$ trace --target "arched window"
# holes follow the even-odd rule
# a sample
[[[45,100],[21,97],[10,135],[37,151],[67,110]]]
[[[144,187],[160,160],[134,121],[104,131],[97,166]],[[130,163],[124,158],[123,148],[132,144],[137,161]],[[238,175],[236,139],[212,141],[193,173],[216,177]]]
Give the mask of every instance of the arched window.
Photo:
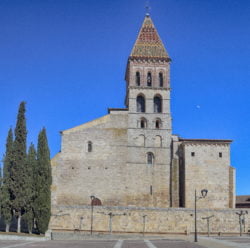
[[[148,154],[147,152],[147,164],[152,165],[153,165],[154,161],[154,157],[153,153],[149,152]]]
[[[157,129],[161,128],[161,120],[159,119],[158,118],[155,122],[155,128]]]
[[[146,128],[147,126],[147,120],[145,118],[141,118],[140,123],[140,128]]]
[[[159,74],[159,86],[162,87],[163,87],[163,74],[161,71]]]
[[[140,72],[137,71],[136,74],[136,86],[140,86]]]
[[[88,152],[92,152],[92,142],[90,141],[88,141]]]
[[[148,72],[147,75],[147,86],[152,86],[152,76],[151,72]]]
[[[136,103],[137,101],[137,112],[145,112],[145,100],[143,96],[142,95],[138,95],[140,96],[137,96]]]
[[[155,96],[154,99],[154,111],[155,113],[159,113],[162,112],[162,101],[161,97],[157,96]]]

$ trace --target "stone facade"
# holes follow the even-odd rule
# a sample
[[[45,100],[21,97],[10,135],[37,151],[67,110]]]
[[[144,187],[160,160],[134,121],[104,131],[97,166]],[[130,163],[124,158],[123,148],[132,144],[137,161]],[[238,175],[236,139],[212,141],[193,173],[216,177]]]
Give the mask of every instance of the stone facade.
[[[234,207],[235,192],[234,191],[234,169],[230,165],[230,140],[208,140],[186,139],[176,139],[178,140],[173,142],[178,144],[174,146],[173,152],[175,152],[179,155],[174,160],[179,160],[179,175],[178,175],[180,182],[180,206],[189,208],[193,206],[194,190],[206,188],[209,192],[208,196],[204,199],[202,207],[215,208],[219,209],[224,208],[230,208]]]
[[[131,54],[128,60],[125,78],[127,87],[125,100],[126,108],[122,109],[109,109],[109,114],[93,121],[61,132],[62,140],[61,151],[52,160],[52,173],[53,177],[52,192],[53,217],[51,221],[51,228],[73,228],[67,218],[71,218],[75,224],[79,215],[85,215],[90,209],[82,207],[78,208],[73,206],[86,206],[91,204],[90,195],[99,198],[104,206],[162,208],[166,209],[157,211],[149,231],[166,232],[172,229],[180,232],[191,230],[190,217],[192,210],[176,209],[180,207],[185,208],[193,208],[195,188],[199,191],[204,188],[209,190],[208,196],[200,202],[200,208],[219,209],[233,208],[235,203],[235,180],[234,169],[230,165],[230,140],[210,140],[184,139],[172,134],[172,121],[170,109],[170,59],[163,45],[150,17],[146,16]],[[128,231],[137,229],[130,226],[137,222],[141,212],[133,212],[134,217],[128,222],[126,218],[118,217],[125,222],[118,229]],[[63,217],[64,221],[59,221],[62,217],[58,217],[57,213],[62,207],[69,217]],[[163,220],[173,220],[172,224],[162,225]],[[104,230],[108,229],[101,223],[97,230]],[[179,219],[183,220],[183,224],[177,224]],[[144,210],[149,212],[153,215],[153,210]],[[234,213],[229,210],[222,213]],[[176,216],[171,215],[176,211]],[[233,226],[232,231],[237,230]],[[157,225],[156,219],[160,221]]]
[[[52,194],[52,204],[59,205],[64,205],[89,204],[91,195],[99,196],[103,204],[110,205],[125,204],[126,200],[129,196],[121,195],[120,192],[126,192],[126,166],[125,162],[127,157],[127,121],[128,117],[126,113],[121,112],[120,114],[113,113],[92,122],[63,132],[62,135],[62,144],[61,151],[52,161],[52,173],[53,177]],[[88,142],[92,141],[92,151],[88,153]]]

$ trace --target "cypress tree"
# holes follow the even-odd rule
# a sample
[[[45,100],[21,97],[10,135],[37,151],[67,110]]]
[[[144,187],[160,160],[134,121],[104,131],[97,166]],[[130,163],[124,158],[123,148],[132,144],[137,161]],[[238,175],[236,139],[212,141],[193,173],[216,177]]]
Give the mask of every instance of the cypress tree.
[[[45,127],[40,132],[38,137],[37,158],[37,165],[35,174],[36,178],[36,189],[37,196],[35,200],[34,206],[36,223],[39,233],[45,233],[48,228],[51,212],[51,194],[50,187],[52,182],[51,173],[50,154]]]
[[[26,201],[26,183],[25,183],[27,179],[25,173],[24,167],[26,166],[26,161],[27,157],[26,152],[26,144],[27,132],[26,128],[25,109],[25,102],[21,102],[19,108],[15,130],[15,137],[13,149],[13,163],[11,167],[11,171],[10,175],[11,181],[10,186],[12,202],[13,209],[15,212],[18,221],[17,230],[18,234],[21,230],[21,218],[24,211],[24,207],[26,204],[25,199]]]
[[[12,218],[12,207],[11,203],[10,186],[10,171],[13,161],[13,134],[12,129],[9,129],[8,135],[6,143],[6,150],[3,161],[3,176],[1,182],[1,194],[0,198],[1,202],[1,216],[3,217],[6,227],[6,232],[9,232],[9,229]]]
[[[26,222],[28,226],[29,233],[32,233],[32,231],[34,220],[34,201],[36,196],[35,191],[35,180],[36,180],[34,172],[35,172],[36,164],[37,166],[36,152],[35,148],[33,144],[31,144],[28,151],[27,159],[24,170],[27,179],[25,183],[26,183],[25,189],[26,193],[26,197],[25,202],[26,200],[26,204],[24,207],[24,213],[23,217]]]

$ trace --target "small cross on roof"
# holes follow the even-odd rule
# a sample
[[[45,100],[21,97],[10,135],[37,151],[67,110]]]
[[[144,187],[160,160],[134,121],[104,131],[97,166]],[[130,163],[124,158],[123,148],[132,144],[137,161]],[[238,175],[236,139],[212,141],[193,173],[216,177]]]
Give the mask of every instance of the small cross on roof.
[[[150,14],[151,7],[150,6],[149,1],[147,1],[145,7],[146,12],[146,16],[149,16]]]

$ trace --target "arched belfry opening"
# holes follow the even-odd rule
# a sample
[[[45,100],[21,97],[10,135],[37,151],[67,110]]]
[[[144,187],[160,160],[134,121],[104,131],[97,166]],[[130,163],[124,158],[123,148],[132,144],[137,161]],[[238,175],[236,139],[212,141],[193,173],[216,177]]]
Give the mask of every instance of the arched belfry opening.
[[[162,111],[162,100],[161,96],[158,96],[158,95],[154,97],[154,112],[157,113],[161,113]]]
[[[163,77],[163,73],[161,71],[159,74],[159,87],[163,87],[163,81],[164,81]]]
[[[140,72],[138,71],[137,70],[135,78],[136,84],[136,86],[140,86]]]
[[[147,74],[147,86],[151,87],[152,85],[152,74],[153,73],[149,72]]]
[[[145,100],[144,96],[140,95],[138,95],[136,99],[136,102],[137,112],[145,112]]]

